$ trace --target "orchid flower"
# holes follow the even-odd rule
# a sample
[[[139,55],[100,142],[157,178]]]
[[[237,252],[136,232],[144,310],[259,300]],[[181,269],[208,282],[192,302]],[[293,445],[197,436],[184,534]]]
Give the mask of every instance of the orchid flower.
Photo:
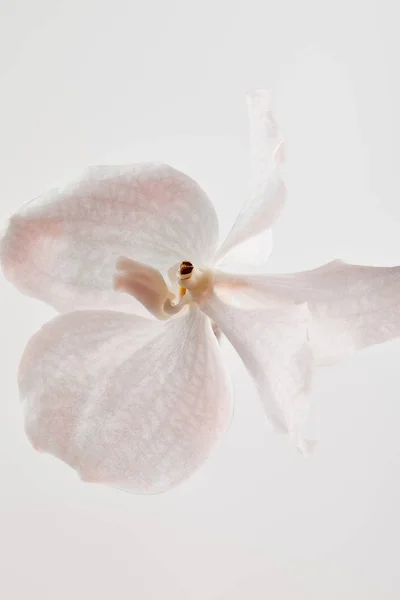
[[[218,248],[218,222],[214,208],[196,181],[166,164],[142,164],[90,168],[78,181],[31,201],[12,217],[1,243],[1,262],[5,276],[22,292],[45,301],[62,313],[43,326],[29,341],[19,366],[18,379],[27,436],[36,449],[52,454],[74,468],[83,480],[103,483],[140,494],[166,491],[189,477],[210,454],[217,439],[230,423],[232,408],[231,385],[215,333],[222,332],[237,351],[255,383],[269,421],[277,431],[287,434],[304,454],[312,445],[304,439],[303,430],[309,407],[309,393],[313,366],[345,358],[359,349],[400,335],[400,267],[372,267],[352,265],[336,260],[311,271],[283,275],[235,274],[223,267],[230,255],[254,242],[262,242],[285,204],[285,187],[280,173],[284,155],[283,140],[273,117],[266,92],[260,90],[248,95],[253,170],[250,197],[223,243]]]

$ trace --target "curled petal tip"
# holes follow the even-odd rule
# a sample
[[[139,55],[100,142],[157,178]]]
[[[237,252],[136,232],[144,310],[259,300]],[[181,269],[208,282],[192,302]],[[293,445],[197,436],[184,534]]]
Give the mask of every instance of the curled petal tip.
[[[132,263],[131,259],[126,257],[127,256],[118,256],[117,260],[115,262],[115,267],[117,271],[127,271],[132,270]],[[141,263],[137,263],[135,264],[139,264]]]
[[[127,261],[126,257],[122,256],[119,256],[116,260],[115,266],[116,270],[124,270],[126,267],[127,269]]]
[[[126,287],[126,276],[125,276],[121,274],[115,274],[113,278],[113,289],[116,291],[125,291]]]

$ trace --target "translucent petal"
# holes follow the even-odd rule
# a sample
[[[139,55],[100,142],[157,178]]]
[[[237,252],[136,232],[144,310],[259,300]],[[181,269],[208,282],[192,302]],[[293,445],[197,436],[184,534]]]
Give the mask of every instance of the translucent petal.
[[[308,393],[311,381],[312,363],[312,355],[307,338],[307,331],[310,315],[306,305],[291,306],[283,310],[273,310],[263,309],[249,310],[237,308],[226,304],[215,295],[211,295],[200,307],[215,322],[237,351],[256,384],[268,417],[277,431],[290,434],[297,445],[303,452],[307,452],[307,443],[302,436],[302,432],[309,408],[309,398]]]
[[[321,365],[330,364],[350,356],[358,349],[390,340],[400,335],[400,267],[376,267],[352,265],[338,259],[315,269],[292,274],[237,276],[219,272],[215,276],[215,288],[228,289],[237,294],[242,292],[265,306],[274,307],[306,302],[312,315],[312,322],[309,329],[310,341],[312,345],[316,362]]]
[[[226,239],[217,253],[217,263],[221,260],[231,249],[255,236],[260,235],[272,226],[278,217],[286,201],[286,190],[281,177],[279,166],[284,162],[284,149],[283,140],[272,114],[269,101],[268,94],[263,90],[257,90],[247,96],[250,127],[250,141],[253,158],[253,173],[249,200],[244,206]]]
[[[218,264],[218,268],[231,272],[244,272],[248,273],[264,271],[267,262],[271,254],[273,242],[272,239],[272,232],[269,228],[263,235],[256,236],[232,248]]]
[[[197,264],[208,262],[214,253],[218,237],[218,224],[215,211],[208,198],[194,180],[169,166],[149,163],[119,167],[94,167],[85,172],[79,180],[61,189],[56,189],[27,204],[11,218],[0,248],[1,263],[7,278],[23,292],[48,302],[61,311],[90,306],[126,306],[136,301],[112,290],[116,259],[121,255],[165,271],[174,264],[183,260],[189,260]]]
[[[164,491],[186,479],[209,455],[219,435],[226,429],[231,417],[231,387],[209,319],[193,306],[182,314],[166,322],[145,319],[115,311],[77,311],[56,317],[31,338],[21,361],[18,380],[25,416],[26,432],[33,445],[39,450],[53,454],[77,470],[83,480],[103,483],[136,493],[154,493]]]

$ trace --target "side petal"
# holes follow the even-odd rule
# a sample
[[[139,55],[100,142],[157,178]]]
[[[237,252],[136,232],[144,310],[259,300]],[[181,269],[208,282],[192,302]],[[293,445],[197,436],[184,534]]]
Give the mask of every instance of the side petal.
[[[0,244],[0,261],[6,277],[22,292],[47,302],[60,311],[96,306],[126,306],[128,298],[113,291],[113,281],[116,259],[122,255],[164,271],[181,260],[189,260],[197,264],[207,263],[214,254],[218,237],[218,224],[215,211],[207,196],[193,179],[169,166],[150,163],[139,164],[117,167],[94,167],[88,170],[75,182],[63,188],[54,190],[27,204],[10,219],[8,228]]]
[[[303,439],[302,431],[308,413],[310,401],[308,394],[311,382],[312,366],[312,356],[307,337],[307,332],[310,316],[306,305],[291,306],[284,310],[271,310],[265,309],[247,310],[233,307],[225,303],[214,294],[207,298],[201,306],[202,310],[216,323],[237,351],[256,384],[268,418],[278,432],[290,434],[301,451],[307,453],[308,443]]]
[[[234,247],[268,230],[274,223],[278,217],[286,201],[286,190],[281,177],[279,166],[284,162],[284,154],[283,139],[273,117],[267,92],[263,90],[258,90],[248,94],[247,99],[250,128],[250,142],[252,153],[252,168],[253,172],[249,199],[238,216],[230,232],[217,253],[217,262],[221,261]],[[268,258],[268,254],[262,257],[265,263]]]
[[[195,307],[164,323],[114,311],[78,311],[56,317],[31,338],[22,359],[18,379],[25,416],[26,432],[33,445],[39,450],[50,453],[76,469],[84,480],[102,483],[137,493],[158,493],[171,488],[187,478],[209,455],[219,435],[226,429],[231,417],[231,387],[209,319]]]
[[[332,364],[350,356],[357,350],[393,339],[400,336],[400,267],[374,267],[348,264],[340,260],[335,260],[315,269],[294,274],[237,276],[220,272],[215,275],[216,287],[227,288],[234,293],[243,294],[266,306],[283,306],[307,302],[312,318],[309,334],[316,362],[320,365]]]

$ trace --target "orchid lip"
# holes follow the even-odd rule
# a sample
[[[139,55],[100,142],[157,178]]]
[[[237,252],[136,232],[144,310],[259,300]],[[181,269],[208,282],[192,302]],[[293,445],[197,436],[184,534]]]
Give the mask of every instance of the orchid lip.
[[[189,261],[181,261],[177,273],[177,283],[179,287],[177,294],[171,291],[160,272],[149,266],[122,256],[116,261],[116,274],[114,278],[114,289],[128,293],[133,296],[152,314],[157,318],[163,320],[178,313],[185,306],[193,302],[198,303],[206,298],[212,290],[213,280],[212,270],[205,268],[197,268]]]
[[[213,284],[213,275],[211,270],[206,268],[197,268],[189,261],[182,261],[177,272],[177,282],[179,286],[179,292],[178,301],[174,303],[171,299],[167,298],[163,306],[163,311],[170,315],[177,314],[183,306],[193,303],[199,303],[207,297],[212,290]]]

